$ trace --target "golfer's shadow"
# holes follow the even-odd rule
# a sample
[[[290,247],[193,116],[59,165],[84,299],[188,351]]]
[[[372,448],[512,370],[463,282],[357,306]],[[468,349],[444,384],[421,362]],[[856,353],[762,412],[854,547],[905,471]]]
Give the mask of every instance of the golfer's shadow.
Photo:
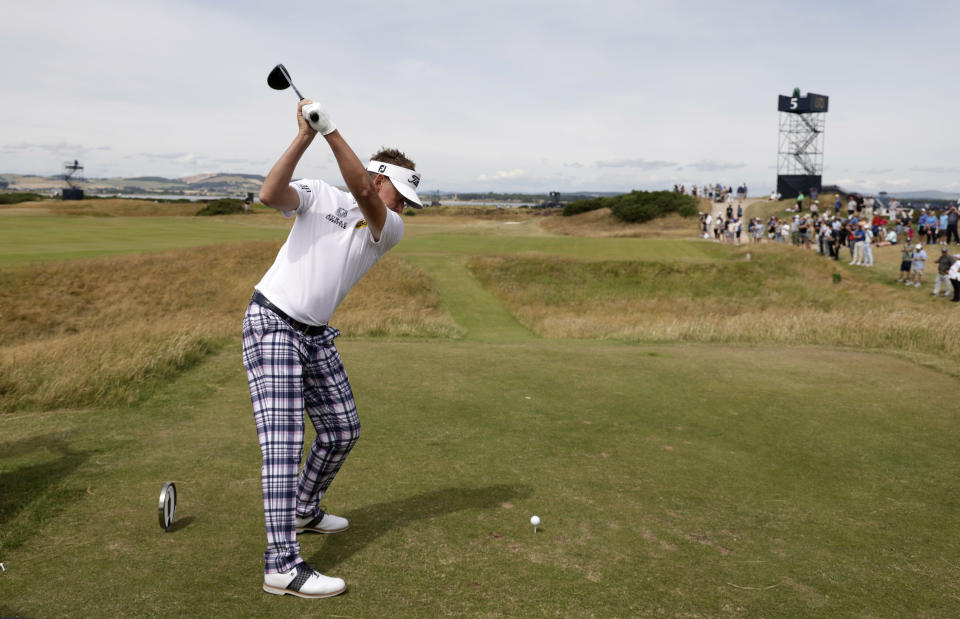
[[[480,488],[447,488],[393,501],[373,504],[342,515],[350,520],[350,529],[342,533],[328,536],[323,548],[306,560],[322,574],[332,569],[385,533],[407,526],[414,522],[468,509],[486,509],[496,507],[502,503],[527,498],[533,493],[530,487],[519,485],[496,485]]]

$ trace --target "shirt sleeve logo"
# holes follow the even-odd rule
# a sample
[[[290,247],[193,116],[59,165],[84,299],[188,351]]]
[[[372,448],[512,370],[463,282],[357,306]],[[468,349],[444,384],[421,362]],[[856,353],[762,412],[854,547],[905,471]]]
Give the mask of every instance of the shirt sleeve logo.
[[[367,222],[365,220],[361,220],[356,224],[355,229],[361,229],[367,226]]]
[[[310,187],[306,184],[302,183],[296,183],[298,187],[307,192],[310,193],[311,191]]]

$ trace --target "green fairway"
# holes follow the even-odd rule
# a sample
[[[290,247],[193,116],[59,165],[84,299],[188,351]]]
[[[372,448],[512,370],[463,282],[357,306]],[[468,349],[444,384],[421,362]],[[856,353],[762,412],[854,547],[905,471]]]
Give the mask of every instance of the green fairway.
[[[163,617],[368,616],[959,616],[960,605],[960,424],[954,396],[960,381],[942,367],[953,359],[904,327],[887,351],[867,350],[884,344],[845,336],[863,329],[864,300],[885,294],[884,311],[915,329],[928,293],[888,286],[879,272],[843,268],[843,283],[832,283],[834,265],[769,247],[745,261],[742,250],[692,239],[551,237],[533,224],[422,216],[407,219],[406,238],[356,298],[369,304],[379,294],[425,300],[441,327],[337,340],[357,398],[363,434],[321,506],[350,520],[350,529],[334,536],[301,535],[302,554],[317,570],[347,580],[347,594],[319,602],[267,595],[261,589],[265,538],[260,490],[260,454],[240,352],[240,318],[251,287],[275,252],[271,244],[220,245],[200,272],[191,268],[209,249],[65,264],[73,258],[284,238],[288,220],[260,215],[207,219],[191,217],[12,217],[0,218],[0,280],[22,292],[54,281],[60,293],[44,297],[57,314],[83,304],[61,327],[20,312],[0,357],[16,352],[24,363],[79,342],[89,345],[86,371],[114,379],[124,352],[93,348],[104,322],[117,348],[133,350],[142,335],[204,341],[193,357],[165,373],[143,372],[133,396],[120,405],[97,405],[95,388],[72,408],[42,411],[27,404],[0,412],[0,608],[0,616]],[[157,496],[164,482],[176,481],[180,497],[173,530],[164,533],[158,524]],[[773,327],[784,321],[801,345],[731,343],[763,319],[768,322],[762,343],[780,336]],[[581,319],[599,329],[596,335],[554,336],[542,317]],[[653,339],[601,330],[608,324],[667,325]],[[677,323],[704,340],[680,343],[668,339]],[[940,305],[929,305],[932,320],[957,320]],[[0,313],[7,312],[16,295],[0,295]],[[728,332],[703,326],[715,314]],[[528,521],[536,513],[543,521],[536,534]],[[919,340],[907,357],[901,342]],[[126,288],[126,270],[141,286]],[[388,274],[407,283],[390,288]]]
[[[303,538],[305,559],[350,583],[348,595],[322,603],[276,598],[259,592],[263,536],[259,498],[259,453],[237,350],[228,350],[135,409],[70,411],[5,416],[3,423],[3,527],[34,519],[21,546],[5,554],[0,613],[16,615],[130,615],[263,616],[284,612],[356,615],[629,615],[652,613],[779,615],[953,615],[960,609],[956,562],[960,545],[950,532],[960,526],[956,490],[958,432],[951,395],[923,389],[942,377],[888,357],[810,349],[794,351],[787,359],[776,349],[687,346],[646,347],[555,342],[507,345],[365,341],[341,345],[357,392],[365,431],[324,505],[352,520],[349,532]],[[156,522],[156,495],[164,481],[177,481],[181,499],[174,532],[163,533]],[[815,384],[843,372],[850,387],[830,396],[812,392],[793,376],[798,366]],[[903,380],[893,408],[875,400],[894,374]],[[379,378],[413,357],[418,363],[393,381]],[[536,512],[544,521],[536,535],[526,521]],[[57,597],[39,594],[38,581],[57,588]]]
[[[280,215],[270,222],[266,216],[249,217],[257,220],[257,225],[251,225],[241,217],[142,217],[120,218],[98,217],[24,217],[0,216],[0,265],[75,259],[114,254],[157,251],[224,242],[248,240],[269,240],[285,238],[287,227],[274,227]]]

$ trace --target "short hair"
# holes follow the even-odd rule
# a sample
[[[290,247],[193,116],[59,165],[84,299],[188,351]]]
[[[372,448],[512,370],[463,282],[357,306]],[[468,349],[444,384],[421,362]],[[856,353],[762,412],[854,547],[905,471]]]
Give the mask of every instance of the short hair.
[[[412,170],[416,170],[414,162],[407,157],[404,153],[395,148],[390,148],[382,147],[379,151],[370,157],[370,161],[377,161],[392,164]]]

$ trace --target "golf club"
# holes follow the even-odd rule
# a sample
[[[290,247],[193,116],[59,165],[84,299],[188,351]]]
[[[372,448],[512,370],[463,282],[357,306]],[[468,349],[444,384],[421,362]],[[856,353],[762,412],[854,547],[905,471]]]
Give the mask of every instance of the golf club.
[[[276,90],[284,90],[289,87],[293,89],[300,101],[305,98],[295,86],[289,73],[283,64],[278,64],[272,69],[268,75],[267,82],[270,87]],[[320,106],[317,102],[303,107],[304,117],[311,125],[314,129],[321,130],[315,124],[320,118],[317,110]]]
[[[158,506],[159,524],[165,531],[169,531],[173,523],[176,508],[177,494],[176,488],[174,482],[166,482],[162,488],[159,498]]]

